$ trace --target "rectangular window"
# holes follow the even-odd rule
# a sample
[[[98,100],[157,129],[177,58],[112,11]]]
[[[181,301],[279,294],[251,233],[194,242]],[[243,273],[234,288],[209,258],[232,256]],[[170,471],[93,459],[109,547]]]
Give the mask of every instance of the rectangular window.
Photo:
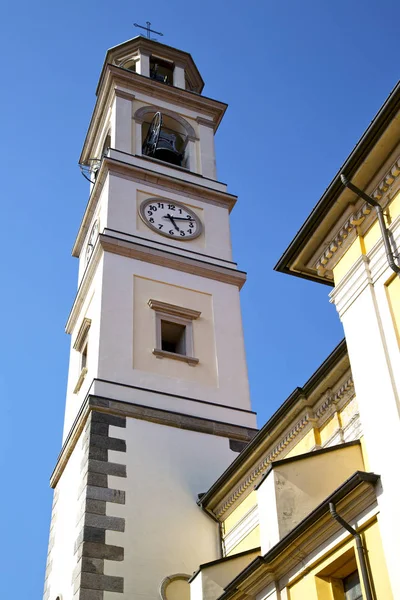
[[[81,388],[83,382],[85,378],[87,372],[88,356],[88,339],[91,320],[87,318],[84,318],[80,327],[74,343],[73,347],[76,351],[80,353],[79,362],[79,370],[78,379],[74,389],[74,393],[78,393]]]
[[[199,361],[194,355],[193,325],[193,321],[199,318],[201,313],[198,311],[166,303],[158,300],[150,299],[148,303],[149,307],[155,311],[155,326],[156,324],[155,339],[156,343],[152,353],[159,358],[169,358],[182,361],[192,366],[196,365]]]
[[[172,322],[161,319],[161,349],[166,351],[183,355],[186,355],[186,325]]]
[[[87,358],[88,346],[87,341],[81,353],[81,369],[82,369],[86,368],[87,364]]]
[[[343,585],[345,597],[345,600],[362,600],[361,586],[358,572],[355,571],[343,579]]]

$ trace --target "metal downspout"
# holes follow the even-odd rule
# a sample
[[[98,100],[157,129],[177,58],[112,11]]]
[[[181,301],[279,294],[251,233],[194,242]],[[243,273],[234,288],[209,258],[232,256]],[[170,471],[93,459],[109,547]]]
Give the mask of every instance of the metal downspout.
[[[387,260],[389,265],[394,272],[400,277],[400,266],[397,265],[395,261],[393,252],[390,241],[389,236],[384,217],[382,208],[378,202],[348,180],[346,176],[342,173],[340,177],[343,184],[352,191],[367,202],[367,203],[375,208],[377,215],[384,243]]]
[[[332,516],[336,521],[354,537],[356,542],[356,548],[360,566],[362,579],[366,598],[366,600],[374,600],[370,583],[367,566],[366,559],[361,537],[359,533],[336,512],[336,507],[334,503],[330,501],[329,505],[329,509]]]

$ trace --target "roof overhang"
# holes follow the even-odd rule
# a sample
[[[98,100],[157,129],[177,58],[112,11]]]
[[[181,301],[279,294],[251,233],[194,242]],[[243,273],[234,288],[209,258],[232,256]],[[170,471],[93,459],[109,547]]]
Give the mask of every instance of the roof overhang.
[[[341,535],[341,526],[331,516],[329,510],[329,503],[336,504],[338,511],[344,519],[350,522],[377,503],[376,498],[375,486],[379,479],[377,474],[357,471],[331,494],[291,531],[284,537],[264,555],[258,557],[234,579],[230,583],[218,600],[231,600],[235,599],[253,597],[268,585],[278,580],[293,569],[301,565],[304,556],[309,555],[335,535]]]
[[[261,470],[259,476],[254,477],[254,472],[261,463],[272,445],[278,443],[292,422],[300,418],[309,408],[311,395],[321,399],[324,389],[329,388],[335,389],[335,382],[349,372],[349,365],[346,342],[342,340],[339,344],[304,385],[295,389],[225,471],[199,500],[198,504],[215,519],[219,515],[221,504],[231,497],[237,498],[239,494],[237,490],[241,490],[240,495],[245,493],[243,482],[252,477],[250,486],[246,489],[251,491],[260,480],[268,466]]]
[[[339,174],[344,173],[355,185],[364,190],[385,205],[384,195],[393,180],[392,174],[400,175],[400,168],[397,163],[399,157],[397,148],[400,140],[400,81],[395,87],[349,156],[339,170],[321,198],[276,265],[275,270],[333,286],[332,273],[326,266],[332,253],[349,243],[356,232],[356,227],[361,225],[365,228],[370,226],[376,215],[365,208],[365,202],[355,197],[354,193],[344,187]]]

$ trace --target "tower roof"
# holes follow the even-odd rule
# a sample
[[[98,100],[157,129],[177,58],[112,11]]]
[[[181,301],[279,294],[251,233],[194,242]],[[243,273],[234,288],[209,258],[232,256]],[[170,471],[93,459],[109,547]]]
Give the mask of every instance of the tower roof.
[[[190,81],[192,90],[197,93],[201,93],[204,86],[204,82],[198,69],[192,57],[189,53],[147,38],[141,35],[131,39],[109,49],[106,54],[96,92],[97,95],[107,64],[112,64],[118,66],[127,58],[139,52],[164,60],[181,65],[185,70],[186,75]]]

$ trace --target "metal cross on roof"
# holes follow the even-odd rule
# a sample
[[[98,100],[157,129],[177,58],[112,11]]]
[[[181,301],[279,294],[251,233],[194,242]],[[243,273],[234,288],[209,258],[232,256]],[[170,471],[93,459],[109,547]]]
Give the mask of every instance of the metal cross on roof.
[[[147,21],[146,23],[146,27],[140,25],[136,23],[134,23],[134,26],[139,28],[144,29],[147,31],[147,38],[150,39],[152,39],[151,38],[150,34],[152,33],[157,35],[159,36],[163,36],[163,33],[155,31],[150,28],[151,24],[151,22]]]

